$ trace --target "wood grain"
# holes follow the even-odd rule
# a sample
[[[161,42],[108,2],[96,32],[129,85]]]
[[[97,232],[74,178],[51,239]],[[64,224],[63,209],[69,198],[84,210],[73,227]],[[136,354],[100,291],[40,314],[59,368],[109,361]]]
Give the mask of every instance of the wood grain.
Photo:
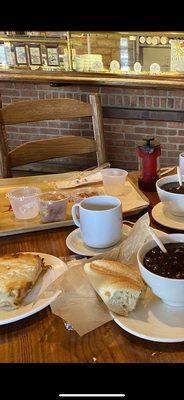
[[[157,343],[140,339],[124,331],[112,321],[82,337],[80,337],[73,331],[66,329],[62,319],[51,314],[49,306],[37,314],[23,320],[5,326],[1,326],[0,332],[1,343],[0,362],[27,362],[50,363],[57,362],[61,363],[66,362],[93,363],[95,358],[97,363],[106,363],[110,362],[125,363],[183,363],[184,357],[184,343]],[[58,256],[65,256],[71,254],[67,248],[65,242],[68,235],[74,228],[65,228],[19,235],[12,238],[5,237],[1,239],[1,254],[6,254],[7,252],[30,251],[44,252]],[[156,192],[145,192],[150,201],[150,210],[159,201]],[[152,220],[152,224],[155,228],[170,232],[158,224]],[[131,173],[129,177],[137,184],[137,173]],[[141,214],[130,218],[131,221],[136,221]]]
[[[8,105],[0,109],[0,123],[6,125],[40,121],[48,120],[65,119],[90,116],[92,115],[92,112],[90,104],[78,100],[70,99],[51,99],[47,100],[46,99],[42,100],[28,100],[18,101]]]
[[[97,155],[97,159],[98,165],[104,164],[107,160],[107,152],[106,154],[104,135],[102,135],[103,129],[103,118],[101,104],[99,95],[91,95],[89,96],[92,109],[92,119],[94,135],[96,143],[96,146],[98,150]]]
[[[19,82],[42,83],[47,83],[53,86],[80,85],[93,85],[108,86],[131,87],[154,87],[158,89],[161,88],[171,88],[169,89],[178,88],[184,88],[184,83],[183,74],[179,73],[171,74],[173,73],[162,74],[154,77],[148,74],[147,75],[141,74],[140,76],[133,74],[129,74],[126,76],[121,74],[101,73],[83,73],[72,71],[63,72],[53,71],[52,72],[48,71],[32,71],[19,70],[15,71],[0,71],[0,81]]]
[[[9,156],[12,167],[49,159],[56,158],[65,157],[80,154],[91,153],[96,151],[96,145],[94,140],[86,138],[69,135],[67,136],[63,136],[49,139],[45,139],[27,142],[21,145],[9,152]]]

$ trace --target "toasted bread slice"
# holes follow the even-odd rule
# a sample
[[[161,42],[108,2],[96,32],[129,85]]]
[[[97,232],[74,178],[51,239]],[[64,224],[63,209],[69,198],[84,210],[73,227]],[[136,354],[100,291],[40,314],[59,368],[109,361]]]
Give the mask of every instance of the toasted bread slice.
[[[4,256],[0,257],[0,308],[7,307],[11,309],[16,308],[20,304],[22,300],[32,288],[42,271],[45,271],[47,268],[44,263],[44,261],[39,255],[35,255],[30,253],[16,253],[14,254],[8,254]]]

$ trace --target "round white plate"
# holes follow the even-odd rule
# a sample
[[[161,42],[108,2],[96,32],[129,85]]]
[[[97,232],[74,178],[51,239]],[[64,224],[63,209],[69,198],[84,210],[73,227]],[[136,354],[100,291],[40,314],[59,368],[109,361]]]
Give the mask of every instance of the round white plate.
[[[137,305],[135,310],[130,313],[127,317],[120,316],[114,313],[110,313],[113,317],[115,322],[122,328],[126,331],[136,336],[147,340],[159,342],[180,342],[184,341],[184,308],[176,307],[172,307],[164,303],[157,297],[152,293],[150,289],[147,289],[147,295],[145,299],[140,301]]]
[[[122,235],[122,239],[120,242],[113,246],[106,248],[100,249],[87,246],[82,239],[80,228],[78,228],[71,232],[68,236],[66,240],[66,244],[69,249],[74,253],[86,256],[95,256],[106,252],[109,251],[119,245],[128,235],[131,229],[132,228],[126,225],[123,225]]]
[[[48,254],[36,252],[28,252],[32,254],[37,254],[44,259],[45,263],[52,266],[52,268],[47,270],[44,274],[39,277],[36,283],[30,292],[23,300],[19,308],[12,310],[0,310],[0,325],[2,325],[17,321],[34,314],[38,312],[48,306],[56,297],[56,295],[50,297],[39,299],[40,294],[58,277],[63,273],[64,273],[67,268],[64,262],[58,258],[54,256]]]
[[[155,221],[164,226],[170,228],[178,230],[184,230],[184,217],[179,217],[175,216],[170,213],[165,205],[161,202],[160,201],[152,210],[152,215]]]

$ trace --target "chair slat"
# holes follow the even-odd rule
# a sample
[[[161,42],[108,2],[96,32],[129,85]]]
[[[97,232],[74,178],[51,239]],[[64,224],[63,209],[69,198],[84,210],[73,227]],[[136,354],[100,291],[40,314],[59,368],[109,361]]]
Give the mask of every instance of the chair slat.
[[[75,136],[64,136],[60,137],[55,137],[57,138],[38,140],[25,143],[12,150],[9,154],[11,165],[13,167],[35,162],[56,158],[65,157],[75,155],[96,152],[96,144],[94,140],[86,138]]]
[[[73,99],[51,99],[47,100],[28,100],[15,102],[0,109],[0,123],[6,125],[22,123],[41,121],[47,120],[66,119],[81,117],[91,116],[92,112],[91,105],[88,103]]]

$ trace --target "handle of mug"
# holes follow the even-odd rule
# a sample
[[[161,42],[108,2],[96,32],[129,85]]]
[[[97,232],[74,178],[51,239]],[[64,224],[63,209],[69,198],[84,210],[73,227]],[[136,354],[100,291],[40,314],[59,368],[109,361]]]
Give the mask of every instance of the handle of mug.
[[[77,216],[78,213],[79,215],[79,204],[74,204],[72,207],[72,217],[74,221],[75,224],[79,227],[80,227],[80,222]]]

